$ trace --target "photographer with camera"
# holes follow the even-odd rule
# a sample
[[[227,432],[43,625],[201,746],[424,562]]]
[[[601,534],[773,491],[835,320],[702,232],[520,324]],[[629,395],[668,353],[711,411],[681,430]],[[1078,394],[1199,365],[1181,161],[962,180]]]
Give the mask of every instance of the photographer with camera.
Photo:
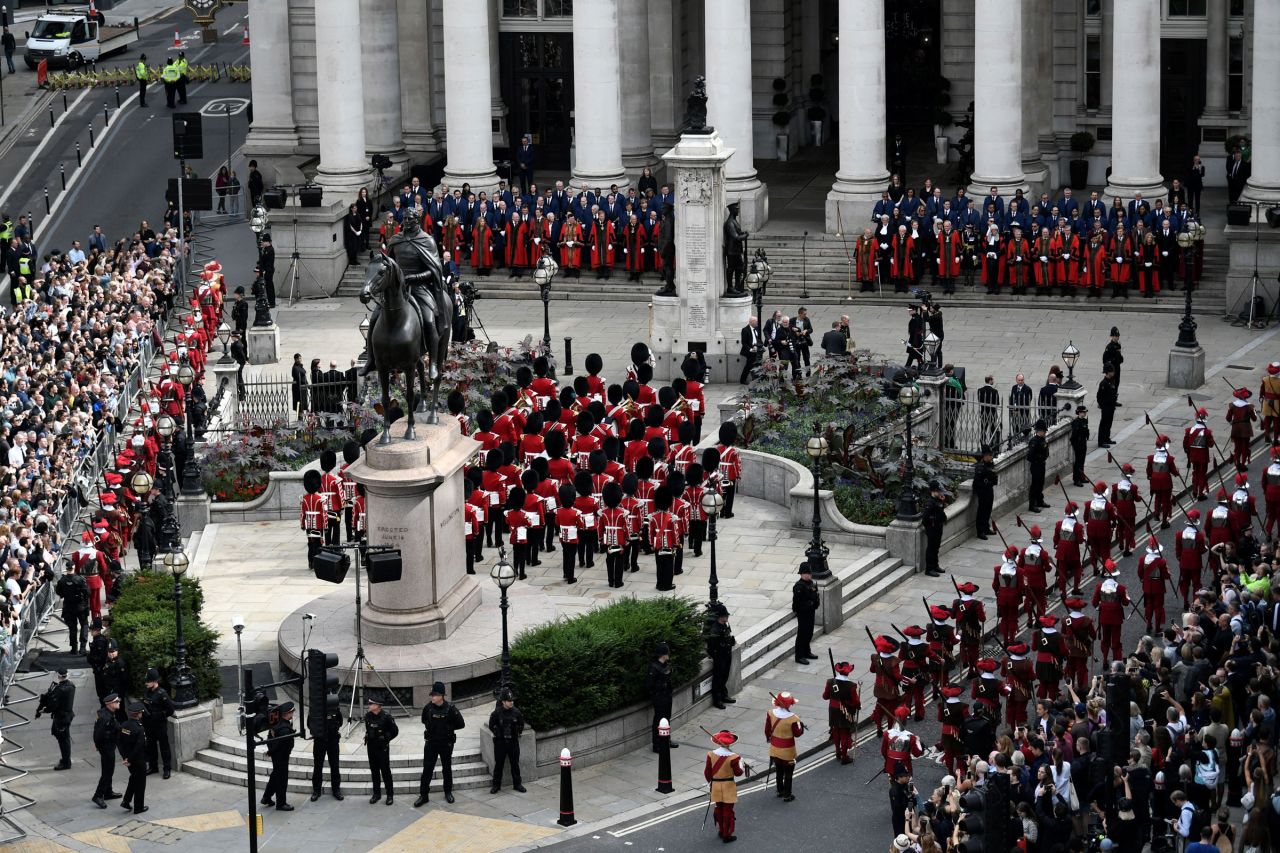
[[[51,732],[58,744],[60,752],[60,760],[53,770],[70,770],[71,762],[71,747],[70,726],[74,716],[75,686],[68,680],[68,671],[61,667],[57,672],[57,678],[40,697],[36,713],[37,720],[44,712],[51,716]]]

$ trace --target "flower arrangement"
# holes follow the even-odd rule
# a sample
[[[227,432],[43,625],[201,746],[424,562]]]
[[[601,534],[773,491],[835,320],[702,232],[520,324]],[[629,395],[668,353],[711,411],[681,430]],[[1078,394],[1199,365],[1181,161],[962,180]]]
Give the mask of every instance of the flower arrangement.
[[[339,450],[350,437],[348,431],[328,427],[315,415],[309,413],[299,424],[291,424],[285,419],[261,420],[252,419],[245,421],[240,432],[206,445],[201,462],[203,485],[214,502],[243,502],[253,500],[266,491],[271,471],[297,471],[315,459],[325,449]]]

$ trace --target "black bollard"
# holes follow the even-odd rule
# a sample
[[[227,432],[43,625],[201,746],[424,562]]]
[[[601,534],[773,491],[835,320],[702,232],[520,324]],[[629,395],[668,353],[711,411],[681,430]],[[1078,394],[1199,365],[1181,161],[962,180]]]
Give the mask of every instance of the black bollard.
[[[64,109],[64,114],[68,109],[68,98],[66,93],[64,92],[62,96],[63,105]]]
[[[560,816],[557,823],[562,826],[568,827],[577,824],[574,814],[572,783],[572,757],[569,749],[564,747],[561,751],[559,761],[561,770],[560,805]]]
[[[89,142],[91,149],[95,147],[95,137],[93,127],[91,124],[88,128],[89,138]]]
[[[59,164],[60,176],[62,189],[65,193],[66,187],[65,165],[61,163]]]
[[[77,167],[79,168],[83,166],[81,147],[78,140],[76,143]]]
[[[109,115],[109,107],[104,104],[104,128],[109,127],[110,116]]]
[[[564,375],[572,375],[573,371],[572,362],[572,337],[566,336],[564,339],[565,355]]]
[[[47,186],[44,186],[44,200],[46,208],[46,213],[49,214],[50,212],[50,201]]]
[[[115,85],[115,96],[117,107],[118,109],[120,106],[120,90],[119,85]]]
[[[55,124],[54,108],[50,105],[49,112],[50,127],[53,128]]]
[[[658,784],[655,790],[660,793],[672,793],[674,790],[671,779],[672,775],[671,766],[671,728],[668,719],[663,718],[659,721],[658,730]]]

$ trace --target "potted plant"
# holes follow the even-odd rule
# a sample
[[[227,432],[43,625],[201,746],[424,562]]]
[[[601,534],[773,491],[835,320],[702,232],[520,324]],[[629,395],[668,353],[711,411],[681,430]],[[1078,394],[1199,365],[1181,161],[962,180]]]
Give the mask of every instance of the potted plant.
[[[824,124],[827,117],[827,111],[825,107],[825,94],[824,81],[821,74],[813,74],[810,79],[810,86],[806,116],[809,126],[812,144],[816,146],[822,145],[825,137],[824,130]]]
[[[1075,157],[1069,162],[1070,178],[1070,184],[1073,190],[1082,190],[1087,187],[1089,174],[1089,161],[1083,157],[1094,147],[1096,140],[1092,133],[1085,131],[1079,131],[1071,135],[1070,142],[1070,147]]]
[[[940,108],[934,114],[934,133],[937,163],[943,166],[947,161],[949,152],[950,140],[946,133],[946,129],[954,124],[954,119],[948,111]]]
[[[772,84],[774,92],[772,100],[773,105],[776,109],[772,117],[772,122],[777,129],[776,134],[776,140],[777,160],[785,162],[789,159],[790,141],[789,130],[792,114],[790,107],[790,100],[786,92],[787,85],[785,80],[781,78],[775,78]]]

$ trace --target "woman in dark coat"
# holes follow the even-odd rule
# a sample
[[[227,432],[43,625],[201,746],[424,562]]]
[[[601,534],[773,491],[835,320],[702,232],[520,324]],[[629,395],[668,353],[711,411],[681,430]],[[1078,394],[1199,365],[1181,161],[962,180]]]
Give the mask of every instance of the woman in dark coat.
[[[363,247],[365,228],[364,222],[356,206],[353,202],[349,207],[349,211],[343,220],[343,243],[347,254],[349,266],[357,265],[359,252]]]

